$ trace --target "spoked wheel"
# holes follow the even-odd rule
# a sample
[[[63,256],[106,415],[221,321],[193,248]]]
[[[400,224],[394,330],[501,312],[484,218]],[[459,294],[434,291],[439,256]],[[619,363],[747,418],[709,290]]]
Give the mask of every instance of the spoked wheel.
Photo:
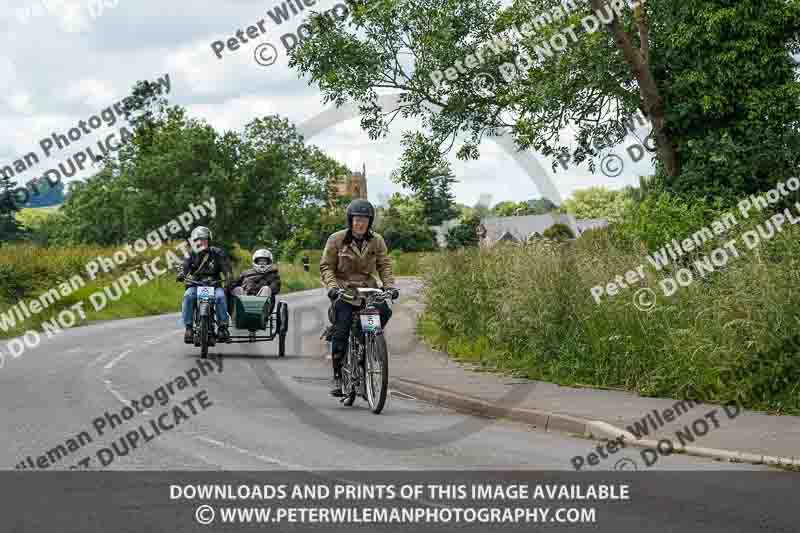
[[[209,329],[208,326],[209,321],[208,317],[202,317],[200,323],[201,350],[201,358],[206,359],[208,355]]]
[[[355,384],[355,368],[353,355],[351,350],[349,348],[348,350],[345,363],[342,369],[342,391],[345,395],[344,400],[341,402],[346,406],[352,406],[355,400],[356,395]]]
[[[366,344],[365,371],[365,383],[368,401],[373,413],[379,414],[384,407],[387,395],[388,385],[388,351],[385,339],[383,335],[369,335]]]

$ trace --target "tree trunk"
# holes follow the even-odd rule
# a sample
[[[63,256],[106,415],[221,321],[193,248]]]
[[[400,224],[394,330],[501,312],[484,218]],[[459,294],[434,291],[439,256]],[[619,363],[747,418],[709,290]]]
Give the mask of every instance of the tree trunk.
[[[617,46],[622,52],[632,71],[639,85],[640,97],[642,101],[641,107],[653,125],[653,132],[656,142],[658,155],[668,175],[672,177],[678,176],[680,172],[680,164],[677,150],[670,136],[667,132],[664,110],[664,105],[654,78],[649,67],[648,41],[649,33],[649,26],[645,18],[642,6],[637,6],[635,14],[642,44],[639,50],[635,49],[629,35],[621,28],[616,13],[614,20],[606,26],[615,41]],[[601,0],[592,0],[592,8],[597,12],[604,9],[608,13],[612,12],[612,7]],[[622,5],[621,0],[611,0],[611,4]]]

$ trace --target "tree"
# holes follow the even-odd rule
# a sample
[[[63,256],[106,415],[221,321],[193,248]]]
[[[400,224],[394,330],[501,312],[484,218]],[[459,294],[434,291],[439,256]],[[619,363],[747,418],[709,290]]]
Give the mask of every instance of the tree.
[[[422,203],[422,216],[426,224],[430,226],[437,226],[448,220],[458,216],[459,212],[455,205],[454,196],[451,191],[451,185],[457,181],[448,165],[447,167],[432,170],[429,177],[421,181],[415,196]]]
[[[414,196],[409,197],[396,193],[389,200],[388,206],[381,211],[379,220],[376,224],[376,229],[384,238],[389,249],[410,252],[428,251],[436,249],[435,234],[424,218],[426,206],[421,200]]]
[[[625,210],[634,202],[625,191],[610,191],[603,187],[591,187],[591,188],[574,191],[571,198],[565,200],[560,208],[560,212],[571,214],[577,218],[600,219],[606,219],[610,222],[619,222],[623,217]]]
[[[492,208],[492,215],[501,217],[520,216],[543,215],[559,208],[548,199],[542,198],[538,199],[518,202],[508,201],[500,202]]]
[[[499,203],[492,207],[492,215],[502,217],[520,216],[523,211],[528,207],[524,202],[518,203],[511,201],[498,202]]]
[[[634,115],[640,112],[651,122],[657,147],[657,168],[667,186],[680,193],[761,190],[797,167],[800,93],[791,54],[800,51],[800,2],[781,0],[700,1],[647,0],[632,10],[623,3],[617,17],[603,0],[594,0],[565,15],[560,0],[517,0],[507,8],[489,0],[392,0],[378,3],[354,0],[353,14],[346,22],[314,17],[319,30],[292,51],[290,63],[320,87],[325,103],[353,101],[360,107],[363,125],[374,138],[384,134],[396,116],[421,118],[428,131],[404,133],[403,176],[411,183],[425,174],[414,170],[431,167],[452,149],[459,134],[468,137],[456,153],[460,159],[477,159],[482,138],[509,131],[520,149],[534,148],[551,157],[571,151],[559,141],[566,126],[577,129],[575,162],[589,161],[606,147],[622,142]],[[385,113],[378,104],[378,94],[388,89],[402,94],[399,109]],[[593,10],[610,23],[593,26],[582,22]],[[453,65],[469,65],[468,55],[483,60],[465,75]],[[515,42],[506,40],[515,24],[528,35]],[[476,76],[492,75],[494,87],[476,86]],[[568,44],[562,52],[552,48],[552,38],[562,38]],[[515,59],[532,67],[523,73],[513,66]]]
[[[447,245],[447,249],[455,249],[465,247],[472,247],[477,246],[479,242],[478,231],[481,221],[480,217],[474,215],[463,218],[460,224],[450,229],[446,235]]]
[[[524,211],[524,215],[544,215],[559,209],[553,202],[546,198],[540,198],[538,199],[530,200],[526,203],[527,205]]]
[[[15,201],[12,192],[15,186],[12,182],[10,177],[0,172],[0,243],[16,240],[20,235],[21,227],[16,218],[16,214],[19,210],[19,207]]]
[[[569,227],[561,223],[557,223],[544,230],[543,235],[544,238],[556,240],[563,240],[576,238]]]

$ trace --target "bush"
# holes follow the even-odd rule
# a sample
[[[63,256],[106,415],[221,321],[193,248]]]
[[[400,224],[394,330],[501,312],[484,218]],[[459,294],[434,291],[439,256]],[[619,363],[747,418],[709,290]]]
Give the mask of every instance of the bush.
[[[447,248],[451,250],[467,247],[473,247],[479,245],[479,238],[477,234],[477,230],[480,224],[480,217],[476,215],[471,215],[461,220],[460,224],[449,229],[446,235]]]
[[[628,205],[620,222],[612,226],[612,234],[618,244],[643,244],[647,249],[655,250],[674,239],[681,240],[695,232],[723,214],[722,203],[711,204],[701,199],[690,201],[663,192],[657,195],[647,196],[642,201]]]
[[[574,239],[575,237],[573,233],[569,227],[563,224],[559,223],[546,229],[543,233],[543,237],[550,239],[559,240]]]

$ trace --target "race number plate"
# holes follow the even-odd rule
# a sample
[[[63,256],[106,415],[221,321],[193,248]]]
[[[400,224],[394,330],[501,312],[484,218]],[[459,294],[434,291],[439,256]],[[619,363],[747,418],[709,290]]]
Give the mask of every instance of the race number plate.
[[[215,291],[215,287],[201,286],[203,287],[198,287],[197,292],[199,302],[200,301],[206,302],[210,301],[214,299]]]
[[[367,332],[372,332],[380,330],[380,315],[377,313],[367,314],[365,313],[360,315],[361,324],[363,329]]]

